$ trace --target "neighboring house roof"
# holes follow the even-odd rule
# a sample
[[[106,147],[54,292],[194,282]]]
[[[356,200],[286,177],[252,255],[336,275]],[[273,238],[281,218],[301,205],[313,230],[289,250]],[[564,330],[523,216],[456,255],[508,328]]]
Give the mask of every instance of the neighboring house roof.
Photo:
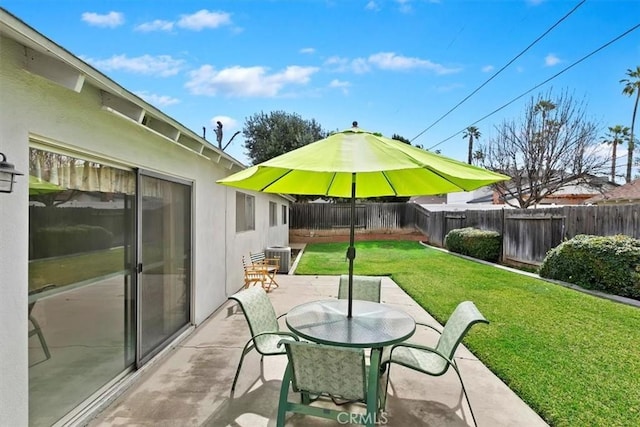
[[[410,198],[409,202],[418,204],[422,205],[443,204],[447,203],[447,196],[437,195],[435,196],[415,196]]]
[[[603,204],[626,203],[640,203],[640,179],[636,179],[626,184],[600,195],[588,199],[583,203],[588,204]]]
[[[542,199],[540,204],[574,204],[579,203],[588,198],[603,194],[616,188],[619,185],[606,179],[606,178],[589,175],[589,176],[572,181],[565,184],[558,190]],[[479,197],[466,202],[472,204],[493,203],[493,194]],[[510,194],[505,196],[510,200],[515,200]]]

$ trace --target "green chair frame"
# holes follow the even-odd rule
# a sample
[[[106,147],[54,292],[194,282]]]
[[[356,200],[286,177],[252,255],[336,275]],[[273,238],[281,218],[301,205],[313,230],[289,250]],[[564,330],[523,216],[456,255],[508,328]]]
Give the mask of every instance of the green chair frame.
[[[29,330],[28,335],[29,338],[36,334],[42,347],[43,351],[45,355],[45,360],[51,359],[51,355],[47,344],[43,334],[40,326],[34,316],[33,318],[32,312],[35,306],[35,302],[33,302],[28,304],[28,319],[34,328]]]
[[[352,296],[354,300],[362,300],[376,302],[380,303],[381,293],[381,283],[382,279],[381,277],[367,276],[360,276],[356,275],[353,276],[352,291]],[[341,275],[339,280],[338,299],[348,299],[348,275],[344,274]]]
[[[407,342],[400,343],[384,349],[382,357],[381,372],[388,368],[386,386],[382,404],[384,408],[389,383],[391,363],[395,363],[432,376],[440,376],[446,373],[452,366],[458,377],[475,426],[478,426],[458,367],[454,359],[454,355],[459,345],[472,326],[478,323],[489,323],[471,301],[465,301],[458,305],[441,331],[430,325],[416,322],[441,334],[435,348]]]
[[[378,393],[370,389],[375,386],[374,382],[369,380],[370,371],[366,365],[364,349],[332,346],[285,339],[279,342],[285,347],[288,360],[288,364],[282,382],[278,410],[277,427],[284,427],[286,413],[291,412],[334,420],[342,424],[362,424],[368,426],[374,426],[378,420],[379,402],[371,402],[371,398],[377,400]],[[360,402],[366,404],[366,412],[360,414],[323,407],[311,405],[320,398],[330,398],[337,406],[347,403]],[[288,401],[289,388],[301,395],[300,403]]]
[[[284,338],[299,340],[296,335],[287,331],[281,331],[279,327],[278,319],[284,315],[277,316],[265,290],[260,287],[252,287],[243,290],[229,297],[230,300],[234,300],[240,305],[249,326],[251,337],[244,346],[231,389],[231,394],[233,395],[244,359],[247,353],[254,349],[261,355],[261,363],[263,363],[264,356],[279,355],[286,354],[285,350],[278,345],[279,341]]]

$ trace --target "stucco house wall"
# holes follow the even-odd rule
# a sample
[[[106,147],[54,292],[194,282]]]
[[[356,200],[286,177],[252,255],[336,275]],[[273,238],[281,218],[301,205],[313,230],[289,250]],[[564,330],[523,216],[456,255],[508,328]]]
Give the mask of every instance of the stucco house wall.
[[[193,182],[192,226],[193,288],[192,322],[197,325],[224,303],[227,297],[242,286],[242,256],[270,245],[288,245],[288,226],[281,221],[281,206],[290,202],[281,196],[256,193],[256,226],[254,231],[235,233],[235,190],[216,184],[216,180],[243,169],[242,164],[112,81],[0,8],[0,151],[26,176],[18,177],[13,194],[0,194],[0,376],[0,425],[28,425],[28,327],[27,320],[29,211],[28,206],[29,145],[37,144],[128,167],[146,169]],[[116,99],[164,122],[176,136],[172,139],[106,107],[104,99]],[[269,200],[278,203],[278,226],[269,227]]]

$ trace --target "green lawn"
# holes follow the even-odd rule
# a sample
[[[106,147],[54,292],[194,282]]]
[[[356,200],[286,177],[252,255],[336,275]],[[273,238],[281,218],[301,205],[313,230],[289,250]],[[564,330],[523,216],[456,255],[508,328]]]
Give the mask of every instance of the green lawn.
[[[396,283],[440,322],[444,323],[457,304],[464,300],[472,300],[491,323],[474,328],[464,341],[465,345],[528,404],[553,426],[640,426],[640,309],[612,302],[575,291],[537,279],[471,261],[411,242],[378,241],[356,243],[357,255],[354,265],[354,274],[369,275],[390,275]],[[342,274],[348,271],[345,256],[347,244],[308,244],[295,274]]]

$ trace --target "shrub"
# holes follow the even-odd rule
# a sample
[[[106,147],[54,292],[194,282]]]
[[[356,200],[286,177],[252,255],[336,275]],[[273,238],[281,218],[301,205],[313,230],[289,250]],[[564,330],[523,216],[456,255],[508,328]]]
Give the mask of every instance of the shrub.
[[[562,243],[548,252],[539,270],[539,276],[576,284],[587,289],[602,291],[607,293],[631,298],[640,299],[640,240],[622,235],[604,236],[577,235],[572,239]]]
[[[102,227],[82,224],[71,226],[61,226],[45,227],[37,230],[34,235],[34,249],[33,258],[42,258],[66,255],[70,254],[110,248],[112,246],[113,234],[108,230]]]
[[[483,260],[494,262],[499,259],[501,247],[501,238],[500,234],[494,231],[481,230],[469,227],[465,228],[452,230],[446,235],[444,243],[446,248],[451,251]]]

